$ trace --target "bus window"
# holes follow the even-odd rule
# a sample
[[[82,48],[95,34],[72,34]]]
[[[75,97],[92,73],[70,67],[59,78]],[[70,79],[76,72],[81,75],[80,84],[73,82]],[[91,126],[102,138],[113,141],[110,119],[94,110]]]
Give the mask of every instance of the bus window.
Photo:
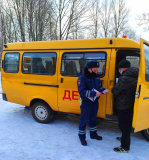
[[[95,60],[99,61],[100,66],[98,70],[98,73],[100,77],[104,77],[105,73],[105,68],[106,58],[106,54],[101,52],[102,53],[85,53],[86,64],[88,62],[86,61]]]
[[[142,46],[144,46],[145,58],[145,78],[146,82],[149,82],[149,46],[145,44]]]
[[[64,76],[71,76],[75,77],[80,75],[83,71],[85,67],[87,62],[93,60],[95,60],[99,62],[100,66],[98,70],[98,73],[100,77],[104,77],[105,73],[106,54],[107,53],[101,52],[89,52],[83,53],[85,52],[77,53],[79,52],[75,53],[70,52],[72,53],[64,53],[62,57],[62,59],[61,74]]]
[[[126,60],[127,60],[131,63],[131,67],[135,67],[139,68],[140,64],[140,57],[134,56],[126,56]]]
[[[45,52],[47,53],[43,52],[41,53],[33,52],[32,53],[26,52],[28,53],[24,53],[23,56],[22,68],[22,72],[28,74],[41,74],[54,75],[56,70],[56,53],[51,53]]]
[[[14,53],[10,52],[12,53],[6,53],[4,59],[4,72],[11,73],[18,73],[19,69],[19,62],[20,54],[18,53]]]

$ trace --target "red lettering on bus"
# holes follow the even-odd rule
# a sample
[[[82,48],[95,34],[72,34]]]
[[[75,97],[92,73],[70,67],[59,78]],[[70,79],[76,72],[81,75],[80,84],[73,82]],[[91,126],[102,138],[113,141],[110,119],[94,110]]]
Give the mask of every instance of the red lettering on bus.
[[[72,100],[78,100],[78,96],[79,96],[78,93],[78,91],[72,91]],[[76,96],[77,98],[75,98]],[[75,93],[76,93],[76,94],[75,95]]]
[[[65,90],[64,93],[63,101],[65,99],[69,99],[71,102],[70,94],[70,90]],[[68,93],[68,94],[67,95],[67,93]],[[67,98],[67,96],[68,96],[68,97]]]

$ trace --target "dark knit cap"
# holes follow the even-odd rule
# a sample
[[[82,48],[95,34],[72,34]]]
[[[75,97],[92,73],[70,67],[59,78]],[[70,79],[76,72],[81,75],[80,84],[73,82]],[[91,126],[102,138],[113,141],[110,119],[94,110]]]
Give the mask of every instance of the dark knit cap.
[[[88,61],[86,67],[89,68],[99,68],[100,67],[99,62],[95,61]]]
[[[121,60],[117,66],[119,68],[127,68],[131,67],[131,65],[129,61],[127,60],[122,60],[122,62]]]

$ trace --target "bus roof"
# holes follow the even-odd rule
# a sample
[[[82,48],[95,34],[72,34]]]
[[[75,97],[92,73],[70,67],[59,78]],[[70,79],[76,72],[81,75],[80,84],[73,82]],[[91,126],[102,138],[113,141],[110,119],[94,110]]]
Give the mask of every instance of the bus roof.
[[[42,41],[26,42],[10,43],[6,44],[4,50],[41,50],[55,50],[60,49],[64,50],[73,49],[88,49],[105,48],[127,48],[138,49],[140,48],[140,44],[137,42],[129,39],[123,38],[101,38],[99,39],[88,39],[74,40],[48,41]]]

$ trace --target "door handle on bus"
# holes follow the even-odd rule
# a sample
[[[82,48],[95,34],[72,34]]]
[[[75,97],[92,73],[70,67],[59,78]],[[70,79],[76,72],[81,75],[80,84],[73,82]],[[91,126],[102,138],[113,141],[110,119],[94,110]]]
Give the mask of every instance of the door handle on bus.
[[[135,97],[139,98],[141,90],[141,85],[139,85],[139,91],[135,93]]]
[[[114,84],[114,80],[109,80],[109,86],[112,86],[113,88]]]
[[[144,97],[143,100],[149,99],[149,97]]]
[[[63,83],[63,78],[61,78],[61,83]]]

